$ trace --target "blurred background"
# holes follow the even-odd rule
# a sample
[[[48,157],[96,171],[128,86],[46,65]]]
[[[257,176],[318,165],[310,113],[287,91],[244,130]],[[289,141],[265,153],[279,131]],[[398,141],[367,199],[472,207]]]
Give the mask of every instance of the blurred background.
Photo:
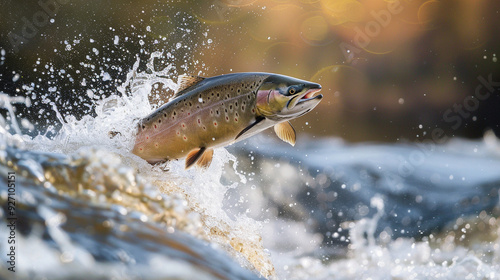
[[[175,0],[0,0],[0,107],[11,111],[10,102],[18,102],[15,113],[0,110],[0,178],[11,169],[17,171],[16,193],[18,228],[20,267],[19,279],[31,279],[34,274],[49,279],[112,278],[174,278],[195,279],[198,272],[227,272],[240,274],[241,265],[265,276],[274,274],[283,279],[388,279],[443,279],[495,279],[500,273],[500,204],[500,142],[490,131],[500,135],[500,47],[500,0],[232,0],[179,1]],[[142,102],[152,86],[150,101],[152,109],[166,102],[172,90],[157,83],[184,73],[207,76],[246,71],[278,73],[321,83],[324,99],[313,112],[292,121],[299,137],[296,148],[279,142],[276,138],[254,137],[227,149],[217,149],[210,171],[185,170],[182,160],[153,167],[129,152],[133,119],[149,112]],[[4,127],[19,134],[55,134],[65,121],[64,128],[52,141],[40,136],[31,140],[5,133]],[[7,219],[7,190],[0,190],[0,221]],[[7,227],[0,227],[0,239],[7,238]],[[208,241],[208,252],[194,240]],[[9,279],[6,269],[0,269],[0,279]],[[442,145],[432,145],[444,139],[456,140]],[[222,260],[222,249],[234,262]],[[15,148],[21,141],[26,143],[27,150]],[[140,98],[118,98],[122,95],[135,94]],[[427,140],[426,146],[406,144]],[[23,131],[14,131],[17,119]],[[98,117],[76,121],[88,115]]]
[[[434,128],[442,129],[447,136],[480,137],[489,129],[500,135],[499,63],[500,5],[499,1],[377,0],[284,0],[133,1],[111,0],[102,1],[64,0],[19,1],[2,0],[0,14],[0,90],[11,95],[29,96],[33,102],[29,108],[18,108],[19,112],[37,126],[36,134],[50,128],[57,116],[52,109],[55,105],[63,116],[70,114],[78,118],[92,113],[93,101],[116,93],[116,88],[124,82],[134,63],[140,58],[139,71],[149,71],[147,61],[155,51],[161,54],[148,65],[156,71],[164,69],[175,82],[181,73],[211,76],[234,72],[273,72],[322,83],[325,98],[315,111],[292,122],[298,132],[321,136],[337,136],[351,142],[366,141],[393,142],[403,140],[419,140],[429,137]]]

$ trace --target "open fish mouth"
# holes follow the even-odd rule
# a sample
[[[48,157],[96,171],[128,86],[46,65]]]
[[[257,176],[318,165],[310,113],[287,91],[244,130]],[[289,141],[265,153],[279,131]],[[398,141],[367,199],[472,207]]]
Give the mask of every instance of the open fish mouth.
[[[307,102],[316,99],[320,99],[324,96],[320,95],[314,96],[315,93],[321,90],[321,86],[317,85],[319,86],[311,89],[310,89],[303,93],[295,96],[288,101],[286,106],[289,110],[293,108],[301,103]]]
[[[316,99],[320,99],[324,96],[321,94],[314,96],[315,93],[320,91],[321,89],[322,88],[317,88],[315,89],[310,89],[301,97],[297,103],[298,104],[304,102],[305,102]]]

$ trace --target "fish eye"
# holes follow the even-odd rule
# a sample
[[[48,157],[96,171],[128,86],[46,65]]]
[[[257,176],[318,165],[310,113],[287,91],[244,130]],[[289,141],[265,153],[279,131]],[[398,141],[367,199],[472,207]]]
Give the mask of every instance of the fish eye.
[[[292,87],[291,86],[288,90],[288,94],[291,95],[295,94],[296,93],[296,89]]]

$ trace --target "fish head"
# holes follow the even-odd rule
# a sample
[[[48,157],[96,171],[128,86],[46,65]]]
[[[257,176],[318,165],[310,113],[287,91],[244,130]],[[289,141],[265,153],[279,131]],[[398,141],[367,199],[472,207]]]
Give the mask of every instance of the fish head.
[[[306,81],[282,75],[272,74],[264,80],[257,92],[257,102],[256,107],[259,114],[271,120],[282,121],[293,119],[301,116],[307,113],[317,106],[323,97],[321,94],[314,96],[315,93],[321,90],[321,85],[316,83]]]

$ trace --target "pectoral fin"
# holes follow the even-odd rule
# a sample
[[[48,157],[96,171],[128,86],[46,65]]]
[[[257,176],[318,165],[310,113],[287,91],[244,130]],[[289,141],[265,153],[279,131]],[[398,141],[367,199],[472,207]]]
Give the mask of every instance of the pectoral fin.
[[[208,168],[210,165],[212,161],[213,157],[213,153],[214,153],[213,149],[207,149],[201,156],[198,160],[196,164],[198,167],[203,168]]]
[[[264,120],[265,120],[265,117],[260,116],[256,118],[255,122],[254,122],[242,130],[235,138],[235,141],[243,135],[247,133],[251,133],[251,129],[255,127],[258,124]]]
[[[187,169],[191,167],[192,165],[198,161],[205,151],[207,149],[204,147],[200,148],[198,148],[191,151],[187,156],[185,162],[185,169]]]
[[[296,141],[296,133],[294,129],[291,124],[287,121],[280,123],[274,125],[274,128],[275,132],[280,139],[294,146]]]

